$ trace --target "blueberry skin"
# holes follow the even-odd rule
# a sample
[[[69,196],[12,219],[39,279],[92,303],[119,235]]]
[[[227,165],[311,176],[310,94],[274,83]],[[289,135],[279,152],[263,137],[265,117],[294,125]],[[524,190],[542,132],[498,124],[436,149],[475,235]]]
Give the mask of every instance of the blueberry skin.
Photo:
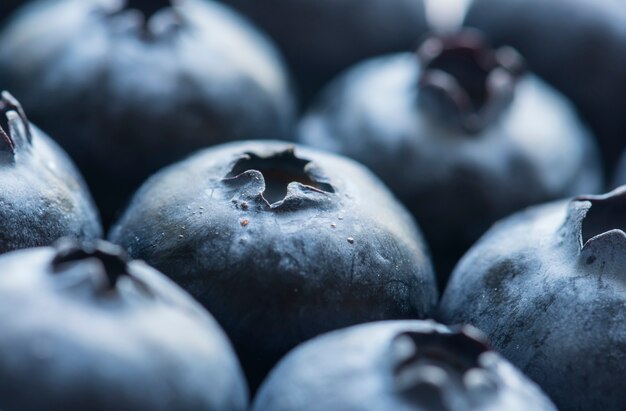
[[[247,391],[243,374],[228,340],[213,318],[188,295],[163,275],[140,261],[127,262],[120,248],[100,241],[95,245],[60,244],[57,249],[50,247],[21,250],[0,257],[0,322],[3,330],[0,339],[0,406],[6,411],[63,410],[125,411],[146,410],[243,411],[247,409]]]
[[[288,84],[286,71],[276,51],[269,41],[226,6],[206,0],[181,0],[172,8],[169,1],[157,1],[151,6],[131,1],[128,8],[137,7],[151,17],[145,24],[141,11],[124,8],[124,3],[113,0],[50,0],[37,2],[23,10],[0,35],[0,79],[22,102],[35,122],[51,133],[75,160],[91,186],[107,226],[140,184],[152,173],[197,149],[231,140],[274,137],[287,138],[294,123],[294,101]]]
[[[623,282],[624,257],[626,249],[626,189],[622,188],[603,196],[584,196],[571,201],[561,201],[532,208],[499,222],[472,248],[456,267],[439,307],[439,318],[446,323],[469,323],[486,332],[495,348],[542,387],[561,410],[621,410],[626,402],[623,383],[626,378],[626,332],[623,326],[626,316],[623,309],[626,299]]]
[[[618,108],[624,104],[623,91],[626,87],[626,57],[623,52],[626,45],[626,31],[622,30],[626,22],[626,8],[621,0],[474,0],[470,6],[463,24],[483,30],[495,45],[511,45],[522,53],[533,70],[565,94],[573,101],[598,138],[607,170],[613,170],[619,155],[626,147],[623,137],[626,133],[626,120]]]
[[[303,100],[308,101],[331,79],[350,66],[366,58],[407,49],[412,47],[428,31],[423,0],[255,0],[222,0],[247,16],[274,39],[284,54],[297,81]]]
[[[0,253],[28,247],[47,246],[62,237],[70,237],[80,240],[92,240],[103,236],[97,211],[86,186],[81,176],[65,152],[43,132],[29,122],[21,106],[10,94],[4,91],[0,97]]]
[[[490,350],[470,326],[457,331],[431,321],[387,321],[355,326],[323,335],[301,345],[289,353],[274,369],[261,387],[254,403],[252,411],[320,411],[325,410],[350,411],[385,411],[389,410],[408,411],[438,411],[521,410],[556,411],[555,407],[537,386],[497,354]]]
[[[366,165],[382,179],[416,217],[431,248],[441,287],[445,285],[449,273],[462,255],[493,222],[528,205],[587,192],[596,192],[602,188],[601,168],[596,148],[591,135],[583,125],[568,102],[538,78],[530,74],[523,75],[517,82],[513,99],[494,121],[478,133],[448,128],[433,120],[419,106],[420,91],[419,80],[423,70],[419,59],[412,53],[402,53],[369,60],[356,66],[333,82],[299,124],[298,142],[348,156]]]
[[[368,170],[351,160],[314,150],[275,141],[247,142],[222,145],[201,151],[184,161],[164,169],[146,182],[110,234],[111,241],[121,245],[132,257],[144,260],[170,277],[189,292],[215,316],[232,340],[246,370],[251,386],[255,387],[273,364],[295,345],[320,333],[358,323],[375,320],[429,317],[437,301],[435,281],[428,254],[417,227],[409,214]],[[277,185],[289,183],[286,195],[284,191],[270,203],[266,200]]]

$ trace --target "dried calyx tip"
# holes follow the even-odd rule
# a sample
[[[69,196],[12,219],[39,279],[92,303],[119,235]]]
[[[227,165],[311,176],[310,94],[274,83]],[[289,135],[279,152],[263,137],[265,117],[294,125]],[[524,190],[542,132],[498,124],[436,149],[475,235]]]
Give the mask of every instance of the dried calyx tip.
[[[427,399],[423,396],[428,393],[429,401],[441,401],[450,384],[454,381],[463,381],[463,377],[470,371],[481,368],[480,358],[482,354],[490,351],[487,343],[479,332],[470,327],[464,327],[448,332],[441,332],[436,330],[428,332],[404,332],[395,337],[392,343],[393,371],[395,386],[398,391],[422,401]]]
[[[3,151],[8,151],[14,154],[17,148],[24,140],[29,143],[32,141],[30,124],[22,107],[18,101],[7,91],[3,91],[0,96],[0,138],[3,143],[2,145]]]
[[[583,246],[590,240],[598,236],[616,230],[620,230],[626,237],[626,186],[622,186],[607,194],[596,196],[579,196],[574,201],[587,201],[591,203],[590,207],[583,218],[580,235]]]
[[[232,179],[237,177],[248,171],[253,170],[260,172],[264,178],[265,188],[261,196],[270,204],[274,204],[284,200],[287,194],[288,185],[293,182],[297,182],[318,191],[333,193],[334,191],[333,187],[329,184],[315,179],[307,172],[307,165],[311,163],[309,160],[303,159],[296,156],[294,147],[290,146],[284,150],[266,157],[262,157],[253,153],[246,153],[236,162],[231,170],[225,178]]]
[[[77,263],[85,260],[96,259],[102,264],[109,284],[109,288],[114,289],[120,277],[129,276],[128,267],[129,258],[121,248],[105,241],[97,241],[78,244],[70,240],[61,240],[56,245],[57,252],[52,262],[54,272],[63,271],[68,264]]]
[[[421,67],[421,73],[418,84],[419,88],[418,103],[423,112],[438,123],[455,127],[470,133],[478,132],[495,120],[508,106],[513,96],[516,82],[524,71],[525,64],[521,56],[509,46],[493,50],[478,31],[468,29],[458,33],[433,36],[424,41],[417,52]]]

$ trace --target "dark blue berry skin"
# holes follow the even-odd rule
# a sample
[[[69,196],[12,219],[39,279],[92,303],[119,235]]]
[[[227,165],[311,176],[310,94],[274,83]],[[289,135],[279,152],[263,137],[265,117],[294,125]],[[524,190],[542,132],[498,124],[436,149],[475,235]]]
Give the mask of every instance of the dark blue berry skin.
[[[0,322],[2,326],[0,339],[0,408],[9,411],[69,410],[116,411],[154,410],[159,411],[243,411],[247,409],[248,395],[242,370],[224,333],[212,317],[187,294],[163,275],[142,262],[128,260],[119,247],[103,242],[79,244],[62,242],[56,246],[15,251],[0,257]]]
[[[295,108],[284,65],[270,42],[233,11],[221,4],[203,0],[184,0],[171,7],[172,2],[163,0],[149,4],[131,0],[127,6],[116,0],[42,0],[28,6],[0,33],[0,81],[20,99],[35,122],[51,133],[76,161],[93,191],[107,227],[135,190],[152,173],[197,149],[231,140],[289,136],[294,120]]]
[[[527,410],[556,411],[554,406],[538,387],[499,355],[489,349],[479,332],[471,327],[454,329],[429,321],[386,321],[355,326],[323,335],[305,343],[292,350],[274,369],[261,387],[253,405],[252,411],[323,411],[327,410],[346,411],[479,411],[496,410],[519,411]]]
[[[424,5],[422,0],[253,0],[222,0],[247,16],[274,39],[284,54],[298,84],[301,96],[306,103],[331,79],[350,66],[369,57],[404,50],[413,47],[427,31]]]
[[[29,122],[20,104],[9,93],[5,92],[0,97],[0,253],[28,247],[47,246],[62,237],[70,237],[79,240],[93,240],[102,236],[102,231],[97,210],[82,177],[65,152],[41,130]]]
[[[512,49],[491,50],[476,32],[463,32],[449,36],[429,38],[416,54],[402,53],[373,59],[356,66],[333,82],[300,123],[298,142],[348,156],[366,165],[382,179],[416,217],[432,250],[440,285],[444,286],[449,273],[463,253],[497,220],[529,205],[602,189],[601,165],[593,137],[578,118],[571,104],[553,89],[535,76],[522,70],[523,61]]]
[[[598,138],[607,170],[613,170],[619,155],[626,146],[626,119],[619,110],[624,100],[623,91],[626,87],[626,55],[622,52],[626,47],[626,8],[621,0],[474,0],[471,4],[465,19],[465,25],[483,30],[494,45],[509,45],[515,47],[526,58],[531,69],[565,94],[573,101]]]
[[[571,201],[561,201],[532,208],[499,222],[467,253],[455,270],[442,299],[438,318],[446,323],[469,323],[484,331],[496,349],[542,387],[562,411],[622,410],[626,401],[623,383],[626,378],[626,331],[623,326],[626,321],[624,275],[626,248],[626,188],[622,187],[607,195],[579,197]]]
[[[427,250],[411,216],[367,169],[348,159],[306,148],[273,141],[230,143],[201,151],[184,161],[164,169],[146,182],[110,234],[110,239],[124,248],[132,257],[144,260],[170,277],[188,291],[216,317],[234,343],[254,388],[273,364],[295,345],[320,333],[362,322],[402,318],[428,318],[437,300],[435,280]]]

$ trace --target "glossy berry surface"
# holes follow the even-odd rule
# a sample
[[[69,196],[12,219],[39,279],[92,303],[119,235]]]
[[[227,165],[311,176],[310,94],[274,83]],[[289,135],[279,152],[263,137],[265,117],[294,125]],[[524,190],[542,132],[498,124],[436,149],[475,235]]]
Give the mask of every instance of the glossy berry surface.
[[[231,10],[215,2],[202,0],[158,1],[151,2],[104,0],[44,0],[32,4],[10,23],[0,36],[0,81],[20,99],[35,122],[51,133],[76,161],[90,185],[107,225],[139,185],[152,173],[196,149],[231,140],[273,137],[285,139],[293,123],[294,105],[284,68],[273,46],[260,34]]]
[[[0,339],[0,408],[12,411],[59,410],[129,411],[133,410],[245,411],[247,406],[247,390],[239,364],[223,332],[209,314],[166,277],[141,262],[128,261],[120,248],[103,242],[83,246],[62,242],[55,248],[50,247],[21,250],[0,257],[0,321],[2,328]]]
[[[363,59],[378,55],[407,49],[414,46],[427,29],[423,0],[254,0],[222,0],[243,13],[274,39],[284,54],[296,78],[302,98],[307,102],[329,81],[340,72]]]
[[[63,150],[38,128],[29,122],[24,111],[18,102],[8,92],[3,92],[0,97],[0,253],[22,248],[50,245],[59,238],[66,236],[81,240],[92,240],[102,235],[98,214],[87,188],[76,168]]]
[[[332,83],[300,123],[299,142],[352,157],[365,164],[381,178],[415,215],[432,249],[441,287],[457,260],[493,222],[527,205],[602,189],[599,159],[593,139],[567,100],[532,74],[525,72],[523,59],[511,48],[491,49],[477,31],[464,31],[456,34],[431,37],[423,43],[417,53],[404,53],[373,59],[356,66]]]
[[[323,335],[301,345],[289,353],[272,372],[259,391],[252,411],[321,411],[325,410],[382,411],[392,410],[405,411],[462,411],[499,410],[520,411],[524,410],[551,411],[557,410],[535,384],[488,347],[478,331],[470,327],[454,329],[429,321],[388,321],[355,326]]]
[[[571,201],[561,201],[536,207],[515,215],[497,224],[466,255],[455,270],[440,306],[440,319],[447,323],[469,323],[486,332],[495,348],[542,387],[561,410],[621,410],[626,399],[622,383],[626,377],[626,332],[623,327],[626,316],[623,309],[625,302],[624,272],[626,249],[626,188],[622,187],[606,195],[578,197]]]
[[[626,9],[622,0],[473,0],[470,5],[464,24],[483,30],[494,44],[513,46],[523,54],[533,70],[569,97],[575,104],[598,138],[607,169],[612,169],[620,154],[625,147],[626,120],[617,107],[623,104],[623,91],[626,87],[626,55],[622,52],[626,46]]]
[[[417,227],[408,213],[367,169],[348,159],[306,148],[273,141],[232,143],[201,151],[184,161],[165,169],[151,178],[138,192],[110,235],[112,241],[121,245],[135,258],[144,260],[169,276],[194,296],[216,317],[234,343],[253,387],[281,356],[297,344],[322,332],[362,322],[398,318],[422,318],[430,315],[438,299],[431,264]]]

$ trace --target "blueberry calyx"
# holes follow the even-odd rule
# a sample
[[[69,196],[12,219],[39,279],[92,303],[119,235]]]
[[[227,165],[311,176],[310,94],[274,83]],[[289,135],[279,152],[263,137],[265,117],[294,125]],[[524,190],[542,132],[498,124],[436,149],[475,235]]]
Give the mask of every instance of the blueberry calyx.
[[[31,133],[30,124],[20,103],[7,91],[3,91],[0,96],[0,151],[11,159],[14,159],[16,152],[26,145],[30,145],[32,141],[32,137]]]
[[[580,241],[584,249],[589,244],[598,240],[608,238],[615,239],[620,242],[626,241],[626,186],[622,186],[604,195],[594,195],[580,196],[574,199],[574,202],[588,202],[589,204],[583,217],[580,229]]]
[[[53,271],[56,274],[64,272],[83,262],[92,261],[96,261],[100,264],[102,277],[106,280],[102,291],[110,291],[115,290],[119,279],[123,277],[129,277],[134,279],[129,272],[128,264],[130,260],[126,253],[120,247],[104,241],[87,242],[79,244],[71,240],[60,240],[56,245],[57,252],[51,263]]]
[[[413,402],[423,404],[429,409],[449,409],[447,397],[456,395],[449,390],[460,389],[469,393],[476,386],[497,388],[483,360],[483,354],[490,352],[490,348],[482,335],[474,328],[465,326],[452,329],[449,333],[437,330],[404,332],[396,336],[391,343],[393,383],[395,390]]]
[[[418,84],[418,106],[427,116],[438,124],[451,126],[468,133],[478,133],[498,118],[501,113],[510,105],[514,95],[516,83],[525,70],[524,59],[511,47],[503,47],[496,50],[492,49],[478,31],[468,29],[455,34],[433,36],[424,41],[417,52],[422,69]]]
[[[106,14],[110,19],[114,19],[118,29],[136,34],[141,39],[148,42],[166,38],[173,34],[178,32],[184,25],[184,19],[176,7],[175,1],[171,0],[155,0],[150,2],[133,0],[121,0],[112,10],[108,10]]]
[[[242,190],[246,188],[249,192],[248,197],[260,199],[269,209],[288,208],[301,206],[313,197],[320,194],[334,193],[335,189],[317,166],[309,160],[297,157],[292,146],[282,151],[276,152],[266,156],[262,156],[251,152],[244,153],[232,166],[230,171],[222,181],[227,184],[236,187]]]

